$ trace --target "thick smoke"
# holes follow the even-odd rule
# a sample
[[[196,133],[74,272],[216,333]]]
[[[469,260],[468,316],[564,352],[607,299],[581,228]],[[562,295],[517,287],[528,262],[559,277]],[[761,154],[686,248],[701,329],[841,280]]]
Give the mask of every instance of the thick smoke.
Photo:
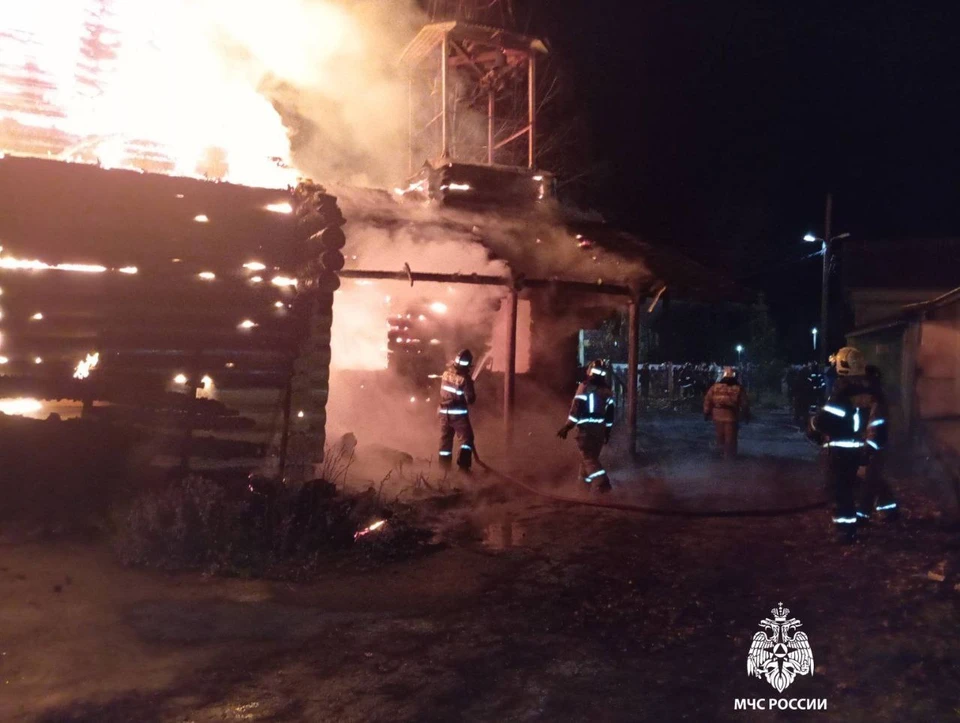
[[[407,117],[407,87],[398,59],[404,47],[427,20],[413,0],[278,0],[268,3],[238,3],[209,0],[208,6],[219,11],[213,16],[217,42],[229,65],[243,72],[262,95],[271,101],[289,131],[291,160],[300,172],[328,183],[338,181],[364,186],[394,184],[406,171]]]

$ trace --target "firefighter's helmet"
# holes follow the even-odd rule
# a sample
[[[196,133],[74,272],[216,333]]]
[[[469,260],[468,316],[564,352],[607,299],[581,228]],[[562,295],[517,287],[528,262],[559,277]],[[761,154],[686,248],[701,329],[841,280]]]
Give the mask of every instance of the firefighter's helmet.
[[[832,358],[835,364],[838,376],[860,376],[865,374],[866,370],[866,365],[864,356],[859,350],[853,347],[842,347]]]
[[[601,380],[609,383],[609,373],[610,369],[608,363],[602,359],[597,359],[590,362],[587,367],[586,374],[588,379]]]
[[[461,370],[470,368],[473,363],[473,353],[468,349],[462,349],[457,355],[454,360],[454,366]]]

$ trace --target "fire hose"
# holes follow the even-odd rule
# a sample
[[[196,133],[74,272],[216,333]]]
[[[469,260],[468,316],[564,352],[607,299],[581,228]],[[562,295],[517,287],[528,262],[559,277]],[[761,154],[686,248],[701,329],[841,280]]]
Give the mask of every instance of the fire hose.
[[[477,462],[484,470],[505,482],[532,494],[552,501],[589,507],[602,508],[664,516],[695,518],[770,517],[792,515],[823,508],[828,505],[828,500],[824,499],[804,505],[774,510],[731,510],[715,511],[673,510],[653,507],[624,502],[591,500],[552,493],[522,482],[486,464],[482,459],[477,450],[476,442],[474,440],[473,455]],[[473,377],[475,382],[492,359],[492,350],[488,350],[476,367]]]
[[[809,504],[774,510],[735,510],[705,511],[670,509],[659,508],[624,502],[591,500],[552,493],[522,482],[486,464],[477,453],[475,445],[473,452],[478,464],[486,471],[505,482],[535,495],[552,501],[589,507],[602,508],[662,516],[689,518],[732,518],[755,517],[776,517],[797,514],[823,508],[828,505],[828,500],[823,499]]]

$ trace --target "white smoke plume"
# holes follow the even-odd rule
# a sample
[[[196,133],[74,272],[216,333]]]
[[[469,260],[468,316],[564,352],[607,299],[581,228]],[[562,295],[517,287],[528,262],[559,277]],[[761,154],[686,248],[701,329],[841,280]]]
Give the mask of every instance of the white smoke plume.
[[[244,75],[257,91],[271,101],[287,129],[290,138],[292,163],[303,173],[328,183],[338,181],[363,186],[392,184],[406,173],[407,87],[398,60],[403,48],[427,20],[413,0],[275,0],[269,3],[238,3],[227,0],[201,0],[217,46],[231,69]]]

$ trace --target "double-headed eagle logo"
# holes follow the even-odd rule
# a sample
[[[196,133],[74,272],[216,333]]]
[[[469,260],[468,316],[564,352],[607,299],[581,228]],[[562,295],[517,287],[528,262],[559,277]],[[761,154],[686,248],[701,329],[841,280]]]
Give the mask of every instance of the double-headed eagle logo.
[[[781,694],[795,679],[797,675],[813,675],[814,663],[812,651],[806,633],[797,631],[801,626],[801,622],[794,618],[789,618],[790,610],[783,607],[782,601],[772,610],[773,620],[763,619],[760,623],[762,630],[754,635],[747,660],[747,671],[749,676],[763,677]]]

